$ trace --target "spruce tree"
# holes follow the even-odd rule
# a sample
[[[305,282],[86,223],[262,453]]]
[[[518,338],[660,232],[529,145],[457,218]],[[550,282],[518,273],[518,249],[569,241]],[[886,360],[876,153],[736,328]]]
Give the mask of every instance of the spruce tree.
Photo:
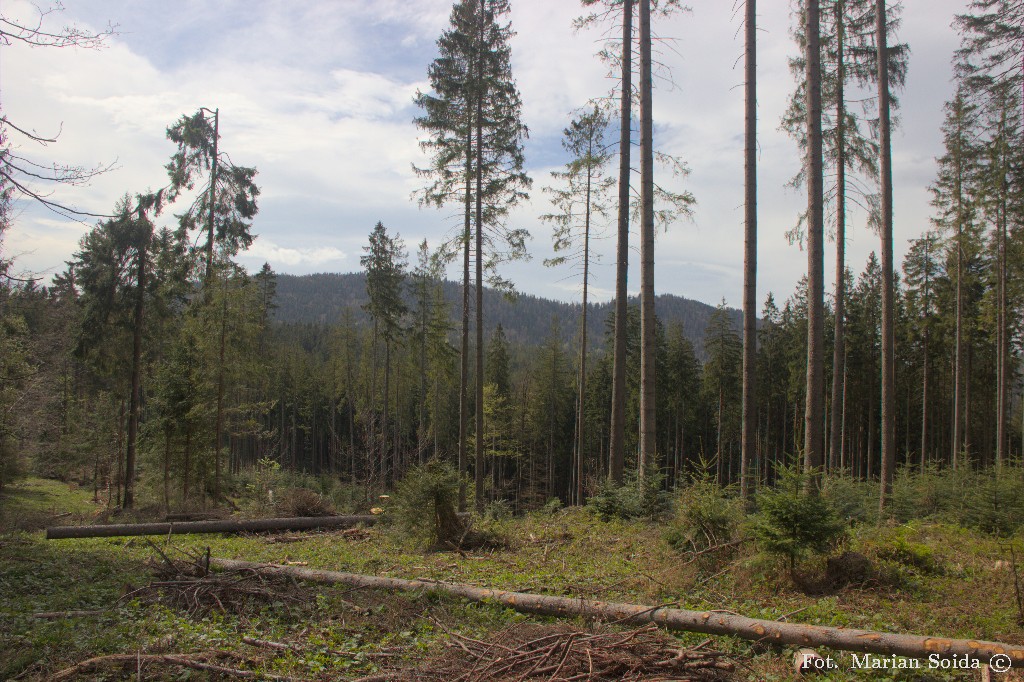
[[[465,395],[468,379],[469,337],[469,287],[475,287],[476,332],[475,357],[476,432],[483,433],[483,285],[486,274],[489,284],[510,292],[511,284],[499,276],[496,269],[502,261],[526,258],[527,230],[507,226],[509,210],[526,197],[531,181],[524,171],[523,142],[528,130],[521,120],[521,100],[511,72],[510,39],[514,33],[504,18],[510,11],[509,0],[462,0],[453,7],[451,26],[438,41],[440,55],[428,70],[433,94],[419,95],[417,99],[425,114],[415,122],[432,137],[423,147],[432,155],[431,164],[420,173],[433,180],[422,196],[426,203],[439,206],[452,202],[460,177],[455,169],[457,159],[462,161],[464,229],[456,241],[463,249],[463,323],[461,395]],[[483,443],[478,438],[475,451],[475,475],[478,506],[483,504]],[[460,454],[465,452],[468,401],[462,396],[460,412]],[[475,256],[475,274],[470,281],[470,252]]]
[[[557,257],[545,261],[545,265],[554,266],[569,262],[582,269],[582,285],[579,368],[575,457],[576,503],[583,504],[584,443],[585,439],[584,399],[586,392],[588,289],[590,277],[592,218],[606,216],[608,212],[607,196],[614,182],[613,178],[605,176],[604,169],[611,156],[604,143],[604,135],[609,123],[607,114],[596,106],[592,110],[575,118],[563,132],[562,147],[573,156],[563,171],[552,171],[552,177],[562,180],[568,185],[563,188],[545,188],[551,195],[551,201],[558,212],[541,216],[554,224],[553,244]]]
[[[385,346],[383,413],[380,428],[381,455],[380,467],[386,481],[394,481],[398,475],[398,442],[390,445],[391,462],[387,461],[389,453],[387,438],[389,419],[391,360],[393,346],[404,332],[403,319],[407,311],[403,296],[407,258],[404,244],[399,235],[390,236],[382,222],[378,222],[369,236],[369,245],[365,247],[359,263],[366,269],[366,284],[368,301],[363,307],[374,322],[374,345],[379,337],[383,338]]]
[[[932,221],[947,239],[953,254],[952,269],[955,285],[954,316],[953,399],[950,464],[954,469],[959,466],[964,447],[965,326],[965,283],[967,272],[968,237],[974,230],[976,211],[975,206],[979,168],[979,152],[975,140],[977,108],[969,101],[962,83],[952,100],[945,105],[946,115],[942,127],[945,153],[937,159],[937,175],[930,187],[935,215]]]
[[[247,248],[254,238],[250,231],[252,220],[258,211],[257,202],[259,191],[254,182],[256,171],[254,167],[236,166],[219,146],[219,109],[212,111],[202,107],[192,115],[182,115],[176,123],[167,129],[167,138],[177,145],[177,150],[166,167],[170,178],[166,199],[173,203],[183,192],[195,190],[198,184],[198,197],[185,212],[179,215],[179,230],[184,235],[198,229],[206,232],[204,280],[209,280],[213,273],[215,245],[230,256]],[[213,114],[212,124],[208,115]]]

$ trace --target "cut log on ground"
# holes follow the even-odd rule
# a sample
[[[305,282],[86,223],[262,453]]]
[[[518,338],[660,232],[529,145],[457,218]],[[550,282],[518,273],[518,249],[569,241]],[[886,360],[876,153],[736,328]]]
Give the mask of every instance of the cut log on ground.
[[[216,520],[184,522],[123,524],[74,526],[56,526],[47,528],[46,535],[47,539],[64,539],[79,538],[214,533],[230,533],[272,531],[293,531],[356,526],[360,524],[369,525],[376,523],[380,517],[372,515],[351,515],[347,516],[301,517],[242,520]]]
[[[997,664],[1008,660],[1015,667],[1024,667],[1024,645],[1012,645],[995,642],[888,633],[755,619],[718,611],[697,611],[541,595],[475,587],[463,584],[393,578],[213,558],[210,566],[231,570],[248,569],[328,584],[342,584],[365,588],[412,591],[418,590],[439,591],[474,601],[496,602],[521,612],[558,617],[582,617],[635,625],[654,623],[671,630],[733,636],[749,640],[805,647],[819,646],[839,650],[916,658],[969,659],[987,663],[996,657]]]

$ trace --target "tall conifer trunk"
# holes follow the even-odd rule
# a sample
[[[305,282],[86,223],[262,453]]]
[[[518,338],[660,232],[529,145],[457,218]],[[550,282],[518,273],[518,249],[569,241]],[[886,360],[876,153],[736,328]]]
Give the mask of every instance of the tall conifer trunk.
[[[922,386],[922,403],[920,469],[923,473],[927,463],[928,412],[928,386],[929,356],[929,328],[928,324],[930,291],[929,268],[930,249],[931,241],[925,241],[924,317],[923,349]]]
[[[142,351],[142,332],[147,269],[146,265],[148,237],[138,247],[136,259],[137,279],[137,289],[134,310],[133,348],[132,352],[131,383],[127,435],[127,445],[125,463],[123,509],[132,508],[134,501],[134,483],[141,397]]]
[[[752,466],[756,461],[756,436],[757,430],[756,401],[756,359],[757,337],[756,323],[757,229],[756,118],[756,0],[746,0],[745,31],[745,235],[744,266],[742,389],[742,418],[740,481],[741,499],[748,500],[750,496]]]
[[[206,246],[206,262],[205,279],[208,286],[213,273],[213,261],[215,230],[216,185],[218,173],[219,115],[219,108],[214,111],[213,151],[211,161],[211,169],[209,195],[208,234],[208,240]]]
[[[881,210],[882,321],[881,326],[882,385],[881,392],[881,491],[879,502],[880,509],[885,510],[891,496],[895,467],[895,370],[893,240],[890,103],[888,64],[886,0],[877,0],[875,13],[876,26],[878,99],[879,111],[879,159]]]
[[[578,386],[577,452],[575,477],[576,481],[575,500],[577,505],[584,504],[584,490],[583,479],[584,471],[585,413],[584,409],[586,378],[587,329],[590,237],[592,182],[593,170],[593,141],[594,131],[591,129],[587,155],[588,159],[586,189],[583,258],[583,279],[581,321],[580,371]]]
[[[824,384],[823,225],[822,113],[820,35],[820,15],[819,0],[808,0],[806,10],[806,25],[807,141],[808,196],[807,229],[808,270],[807,296],[808,328],[806,390],[804,425],[804,469],[815,473],[811,480],[810,491],[816,494],[820,486],[820,478],[817,473],[822,465]]]
[[[475,247],[476,319],[475,332],[476,336],[475,359],[475,491],[476,497],[475,504],[478,512],[482,512],[484,505],[483,487],[484,477],[483,437],[484,431],[484,393],[483,304],[483,241],[482,237],[483,225],[482,219],[483,127],[483,101],[486,94],[486,88],[483,79],[479,79],[475,94],[476,120],[476,160],[477,166],[475,208]],[[479,9],[479,51],[478,59],[483,60],[482,49],[485,43],[485,0],[480,0]],[[483,73],[482,63],[479,72]]]
[[[473,148],[472,141],[473,121],[470,107],[467,100],[466,123],[465,159],[464,227],[463,254],[463,287],[460,365],[458,461],[460,475],[459,496],[459,511],[466,511],[467,499],[465,477],[468,472],[468,401],[470,290],[471,285],[470,272],[472,177]],[[469,71],[472,77],[472,64]]]
[[[639,0],[640,80],[641,219],[641,286],[640,290],[641,324],[640,431],[638,474],[642,478],[649,467],[656,467],[656,352],[654,284],[653,144],[652,79],[650,10],[651,0]]]
[[[832,472],[842,466],[843,418],[841,406],[845,395],[845,300],[846,296],[845,259],[846,186],[845,103],[845,32],[844,28],[845,0],[837,0],[836,5],[837,56],[836,131],[836,274],[835,281],[833,367],[831,397],[831,422],[828,467]]]
[[[214,495],[215,503],[219,503],[221,498],[221,458],[223,426],[223,404],[225,385],[225,358],[228,308],[227,303],[227,281],[225,281],[221,314],[221,325],[219,343],[216,410],[215,423],[215,448],[214,452],[215,464]]]
[[[997,340],[996,357],[997,373],[995,465],[998,473],[1004,463],[1007,440],[1006,428],[1008,393],[1007,364],[1008,334],[1007,311],[1007,196],[1008,190],[1006,176],[1009,171],[1006,161],[1006,112],[1007,104],[1003,104],[1000,118],[998,146],[999,195],[996,214],[997,248]]]
[[[621,484],[623,479],[625,444],[627,296],[630,185],[632,61],[632,30],[633,0],[623,0],[623,24],[621,68],[620,137],[619,149],[620,153],[617,239],[615,315],[614,328],[612,394],[609,448],[609,478],[613,483]]]

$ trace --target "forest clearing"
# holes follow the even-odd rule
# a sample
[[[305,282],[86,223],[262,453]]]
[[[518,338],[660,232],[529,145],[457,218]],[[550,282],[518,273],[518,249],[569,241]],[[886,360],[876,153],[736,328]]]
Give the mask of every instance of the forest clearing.
[[[55,481],[28,478],[5,492],[0,540],[0,648],[7,652],[0,674],[4,679],[128,679],[141,666],[147,679],[200,679],[498,679],[573,679],[512,669],[505,677],[484,668],[487,647],[513,647],[558,633],[605,637],[607,660],[628,660],[641,674],[626,676],[627,668],[583,679],[680,679],[651,666],[683,649],[706,653],[692,679],[791,680],[794,647],[679,632],[658,635],[649,626],[526,615],[495,603],[474,603],[433,590],[383,591],[259,576],[250,571],[227,572],[204,584],[197,570],[207,556],[378,576],[464,584],[531,593],[739,614],[775,621],[1021,644],[1020,541],[953,524],[954,505],[945,506],[929,521],[855,523],[842,541],[843,550],[863,556],[870,568],[827,569],[824,557],[807,555],[791,579],[784,557],[757,551],[757,541],[738,526],[711,548],[695,549],[693,519],[681,510],[660,519],[602,520],[592,510],[554,509],[478,521],[501,542],[488,549],[432,551],[389,522],[362,529],[249,534],[45,540],[40,528],[55,521],[87,521],[104,511],[86,492]],[[838,666],[815,679],[882,679],[915,680],[982,679],[980,668],[930,669],[925,657],[921,669],[855,669],[851,652],[817,648]],[[950,492],[935,482],[907,481],[896,489],[920,502],[926,491],[937,501]],[[847,483],[846,509],[856,514],[854,491],[869,499],[870,493]],[[611,644],[633,633],[640,642]],[[1016,498],[1015,514],[1024,513],[1024,499]],[[991,679],[1019,679],[1013,671]]]
[[[680,0],[429,0],[362,3],[138,3],[6,0],[0,10],[4,98],[0,119],[0,678],[15,680],[575,681],[1024,680],[1024,0],[907,0],[824,0],[684,6]],[[782,188],[806,192],[806,202],[779,199]],[[123,12],[126,28],[96,12]],[[926,58],[912,63],[910,33]]]

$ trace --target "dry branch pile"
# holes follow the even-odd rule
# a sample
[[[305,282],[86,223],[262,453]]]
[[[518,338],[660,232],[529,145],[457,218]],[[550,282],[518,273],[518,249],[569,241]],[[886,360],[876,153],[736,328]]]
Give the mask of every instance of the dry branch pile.
[[[258,604],[276,603],[286,606],[308,603],[312,597],[311,590],[299,584],[291,578],[250,569],[237,569],[214,572],[210,571],[208,550],[205,555],[191,556],[186,560],[172,559],[157,548],[161,559],[148,562],[157,580],[125,596],[162,604],[195,616],[215,611],[241,613]]]
[[[498,633],[486,642],[451,632],[447,650],[441,657],[415,670],[409,679],[454,682],[526,681],[530,680],[603,682],[608,681],[646,681],[663,680],[705,682],[730,679],[734,666],[716,652],[681,648],[678,641],[668,636],[652,625],[628,631],[592,633],[565,625],[553,626],[519,624]]]

